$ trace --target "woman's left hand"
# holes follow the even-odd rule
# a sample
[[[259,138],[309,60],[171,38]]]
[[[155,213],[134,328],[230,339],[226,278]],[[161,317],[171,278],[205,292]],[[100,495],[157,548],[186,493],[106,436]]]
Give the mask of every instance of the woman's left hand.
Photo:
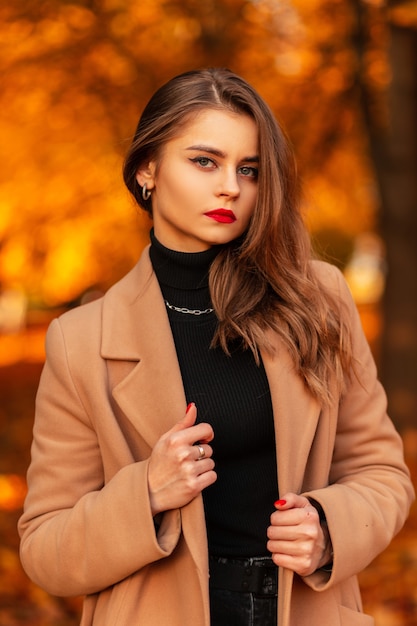
[[[271,524],[267,531],[268,542],[267,547],[272,554],[272,559],[276,565],[292,570],[301,576],[308,576],[331,561],[331,544],[327,529],[323,528],[320,522],[319,515],[317,511],[306,497],[297,495],[293,493],[288,493],[275,503],[277,509],[270,517]]]

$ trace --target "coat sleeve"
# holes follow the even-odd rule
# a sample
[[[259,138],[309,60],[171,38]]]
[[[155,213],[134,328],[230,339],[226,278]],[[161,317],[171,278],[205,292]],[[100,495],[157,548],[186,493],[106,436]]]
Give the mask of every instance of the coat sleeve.
[[[405,522],[414,494],[408,470],[404,461],[402,441],[387,413],[387,401],[385,393],[377,377],[376,367],[370,349],[363,332],[358,312],[345,281],[340,272],[334,269],[337,276],[339,294],[348,311],[353,341],[354,370],[348,380],[347,386],[334,417],[337,422],[333,456],[329,476],[329,485],[322,489],[311,491],[305,494],[318,502],[324,510],[333,546],[334,556],[332,574],[319,571],[303,580],[315,590],[324,589],[362,571],[378,554],[384,550]]]
[[[145,566],[170,554],[177,544],[180,533],[180,511],[171,511],[165,514],[157,535],[148,500],[147,477],[148,460],[133,462],[120,469],[106,482],[99,440],[90,415],[80,396],[68,363],[68,352],[59,320],[54,320],[47,334],[46,349],[47,357],[37,394],[31,464],[28,471],[28,491],[23,514],[19,522],[19,532],[21,536],[21,562],[32,580],[50,593],[56,595],[83,595],[97,592],[120,581]],[[102,392],[93,388],[91,394]]]

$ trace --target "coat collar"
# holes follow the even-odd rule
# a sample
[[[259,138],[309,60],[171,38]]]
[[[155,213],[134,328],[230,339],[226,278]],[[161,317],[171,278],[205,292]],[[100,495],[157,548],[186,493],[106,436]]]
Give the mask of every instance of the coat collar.
[[[103,330],[101,350],[101,357],[108,359],[139,361],[143,353],[143,349],[152,341],[151,337],[147,337],[143,331],[154,325],[154,314],[160,323],[164,306],[160,301],[160,290],[149,257],[149,245],[144,251],[139,261],[127,275],[118,282],[105,294],[103,304]]]
[[[103,303],[103,330],[101,352],[102,357],[113,362],[111,366],[117,374],[114,379],[113,392],[114,399],[151,449],[160,436],[167,431],[184,415],[186,403],[180,370],[166,310],[158,282],[152,268],[147,247],[137,265],[105,295]]]

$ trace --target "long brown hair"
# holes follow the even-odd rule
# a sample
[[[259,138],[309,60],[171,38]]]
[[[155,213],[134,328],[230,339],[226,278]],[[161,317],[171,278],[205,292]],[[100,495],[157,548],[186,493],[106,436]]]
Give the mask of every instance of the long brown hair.
[[[223,247],[211,266],[209,281],[212,300],[218,319],[218,326],[212,345],[219,344],[227,354],[231,340],[240,338],[245,346],[252,350],[259,363],[259,349],[273,351],[266,330],[271,329],[280,335],[291,355],[297,370],[314,396],[325,403],[330,401],[329,381],[335,374],[338,390],[343,391],[345,375],[349,372],[352,360],[349,331],[340,305],[317,279],[312,268],[310,240],[300,212],[300,191],[294,155],[286,136],[266,103],[246,81],[226,69],[208,69],[187,72],[170,80],[155,93],[144,110],[125,161],[123,173],[125,183],[141,207],[152,213],[151,199],[145,201],[135,175],[140,166],[157,157],[163,147],[193,115],[204,109],[225,109],[251,116],[257,124],[259,143],[259,172],[257,202],[247,231],[241,239]]]

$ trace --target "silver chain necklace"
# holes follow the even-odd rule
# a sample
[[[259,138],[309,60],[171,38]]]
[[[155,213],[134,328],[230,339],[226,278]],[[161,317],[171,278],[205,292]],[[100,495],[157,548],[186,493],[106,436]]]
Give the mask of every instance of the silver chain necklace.
[[[173,310],[180,313],[193,315],[198,316],[208,314],[213,312],[215,310],[212,308],[208,308],[204,310],[194,309],[189,309],[185,307],[177,307],[171,304],[166,300],[165,301],[164,300],[165,304],[170,310]]]

